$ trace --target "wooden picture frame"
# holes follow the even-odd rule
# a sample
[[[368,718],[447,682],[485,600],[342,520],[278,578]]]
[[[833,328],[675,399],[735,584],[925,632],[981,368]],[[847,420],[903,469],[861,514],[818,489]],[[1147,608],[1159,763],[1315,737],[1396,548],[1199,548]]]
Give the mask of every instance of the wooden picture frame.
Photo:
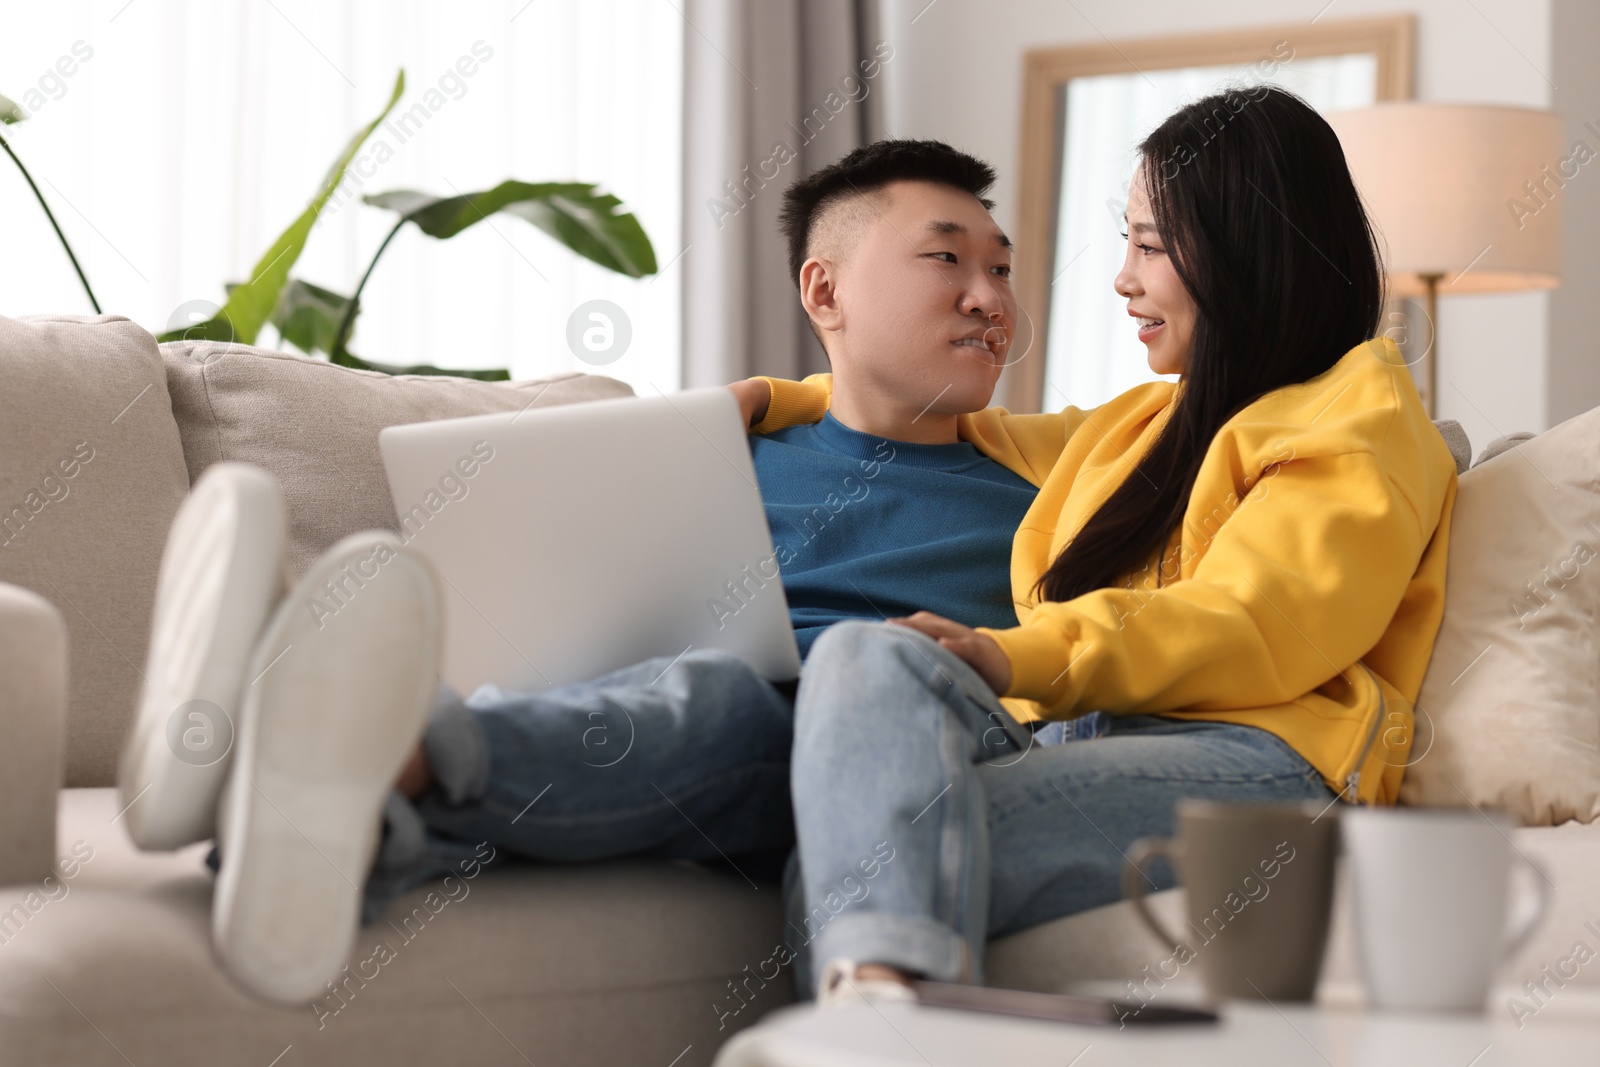
[[[1376,57],[1376,101],[1410,99],[1413,92],[1414,15],[1399,15],[1316,24],[1283,25],[1195,35],[1169,36],[1031,50],[1025,54],[1022,93],[1018,222],[1017,297],[1034,331],[1028,351],[1037,358],[1024,358],[1006,369],[999,383],[997,401],[1015,412],[1040,412],[1044,390],[1050,295],[1054,266],[1063,144],[1063,115],[1066,84],[1077,77],[1191,67],[1244,65],[1273,55],[1282,42],[1289,42],[1296,58],[1370,53]]]

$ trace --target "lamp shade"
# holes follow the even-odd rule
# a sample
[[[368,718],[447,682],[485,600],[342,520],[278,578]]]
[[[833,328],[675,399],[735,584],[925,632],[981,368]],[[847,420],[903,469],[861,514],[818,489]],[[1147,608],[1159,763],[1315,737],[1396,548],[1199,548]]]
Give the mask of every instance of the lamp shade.
[[[1593,153],[1562,153],[1560,118],[1555,112],[1516,107],[1399,102],[1327,114],[1327,119],[1339,137],[1353,177],[1380,234],[1391,293],[1404,296],[1419,295],[1426,287],[1424,275],[1442,275],[1441,294],[1554,288],[1560,283],[1562,190]]]

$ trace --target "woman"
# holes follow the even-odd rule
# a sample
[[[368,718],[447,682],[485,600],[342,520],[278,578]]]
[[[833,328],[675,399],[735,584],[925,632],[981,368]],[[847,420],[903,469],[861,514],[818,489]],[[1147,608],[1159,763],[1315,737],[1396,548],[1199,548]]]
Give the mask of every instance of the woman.
[[[801,887],[792,897],[791,947],[804,959],[829,961],[821,995],[893,991],[908,976],[980,982],[986,940],[1120,898],[1123,853],[1136,838],[1172,832],[1174,803],[1183,797],[1394,804],[1410,743],[1411,714],[1440,622],[1455,468],[1392,343],[1377,338],[1383,278],[1372,232],[1332,129],[1297,96],[1268,86],[1207,97],[1176,112],[1144,140],[1129,199],[1126,260],[1115,281],[1157,373],[1177,373],[1180,381],[1144,384],[1091,411],[1063,410],[1062,451],[1016,535],[1012,568],[1018,627],[974,629],[924,611],[885,623],[839,622],[819,637],[798,691],[793,773]],[[776,382],[762,430],[821,416],[829,380],[820,375],[801,383]],[[1103,736],[1086,743],[1035,746],[1024,723],[1070,719],[1098,710],[1111,713]],[[993,409],[967,418],[961,433],[993,455],[1031,418]],[[1197,150],[1189,142],[1220,113],[1227,121]]]

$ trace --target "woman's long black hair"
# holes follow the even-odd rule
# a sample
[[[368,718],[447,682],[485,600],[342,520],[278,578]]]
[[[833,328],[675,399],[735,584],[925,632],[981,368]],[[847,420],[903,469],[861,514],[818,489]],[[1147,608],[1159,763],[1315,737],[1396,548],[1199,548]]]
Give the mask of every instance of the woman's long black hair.
[[[1175,112],[1139,144],[1145,182],[1160,238],[1197,310],[1189,359],[1168,423],[1134,469],[1061,552],[1036,585],[1045,600],[1062,601],[1117,583],[1141,567],[1181,523],[1202,460],[1215,434],[1232,415],[1269,391],[1322,375],[1352,348],[1376,335],[1383,305],[1382,267],[1375,235],[1355,187],[1337,137],[1324,119],[1298,96],[1276,87],[1258,86],[1211,95]]]

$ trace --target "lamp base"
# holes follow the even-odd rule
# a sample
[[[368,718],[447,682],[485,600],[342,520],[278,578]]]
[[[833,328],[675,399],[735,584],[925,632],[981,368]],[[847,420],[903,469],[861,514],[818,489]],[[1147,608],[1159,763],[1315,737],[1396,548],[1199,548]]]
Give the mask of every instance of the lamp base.
[[[1423,399],[1426,411],[1431,419],[1438,419],[1438,404],[1437,400],[1439,347],[1437,309],[1437,293],[1439,281],[1444,277],[1443,273],[1427,273],[1419,276],[1425,285],[1425,310],[1429,325],[1429,346],[1425,355],[1426,363],[1425,381],[1426,389]]]

